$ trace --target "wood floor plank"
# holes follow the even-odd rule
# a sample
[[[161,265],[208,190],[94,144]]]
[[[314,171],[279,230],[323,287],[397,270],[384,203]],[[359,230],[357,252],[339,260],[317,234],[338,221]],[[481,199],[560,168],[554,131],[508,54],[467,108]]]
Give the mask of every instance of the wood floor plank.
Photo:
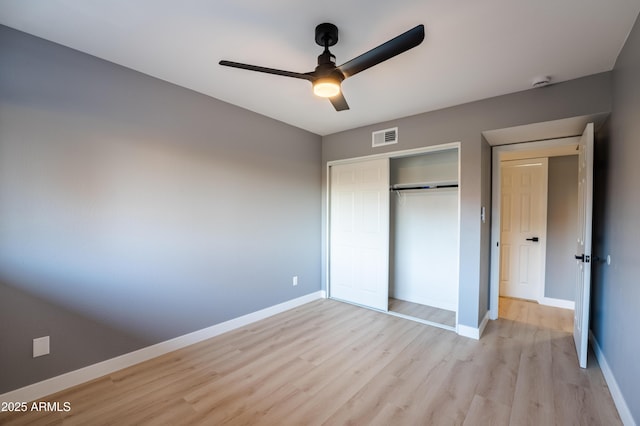
[[[478,384],[476,391],[477,395],[485,399],[498,403],[504,404],[510,407],[513,402],[521,355],[521,348],[517,345],[512,345],[510,341],[497,333],[493,333],[486,337],[492,344],[487,346],[487,342],[483,342],[486,349],[481,357],[477,361],[479,375]]]
[[[440,386],[438,390],[430,400],[426,406],[431,424],[462,424],[466,417],[475,394],[478,380],[477,367],[473,362],[456,360],[452,360],[452,370],[444,384]]]
[[[548,421],[553,419],[554,401],[554,395],[551,348],[549,330],[543,329],[536,329],[532,339],[523,349],[520,360],[512,412],[511,421],[518,424],[530,418],[534,417],[542,421]]]
[[[555,402],[555,421],[559,424],[591,425],[598,424],[600,419],[595,409],[596,408],[590,388],[576,385],[558,380],[554,382],[554,395],[557,395]]]
[[[380,374],[374,377],[364,386],[343,404],[324,424],[329,425],[350,424],[368,425],[375,419],[385,406],[388,396],[393,393],[404,392],[403,385],[403,380],[395,376],[390,376],[380,371]]]
[[[464,421],[463,426],[505,426],[509,425],[510,412],[511,410],[509,405],[502,404],[493,400],[484,398],[476,394],[473,399]]]
[[[453,344],[457,337],[454,333],[437,328],[427,328],[399,354],[395,358],[393,363],[389,364],[384,370],[389,374],[404,379],[408,379],[415,375],[415,371],[420,371],[422,376],[426,375],[429,371],[438,365],[442,361],[452,358],[451,349]]]
[[[389,298],[388,307],[389,311],[395,312],[417,318],[452,327],[456,326],[456,312],[430,306],[424,305],[399,299]]]
[[[404,324],[404,320],[396,319],[392,324],[376,335],[373,341],[367,343],[356,357],[358,362],[350,363],[349,368],[343,370],[339,380],[324,381],[325,385],[318,388],[315,393],[305,391],[311,395],[332,395],[332,397],[342,401],[347,401],[379,374],[382,369],[418,335],[423,326],[417,323],[412,327]],[[309,399],[294,411],[281,420],[298,424],[322,423],[336,410],[343,405],[328,407],[321,397]],[[350,357],[354,356],[353,352]]]
[[[369,382],[350,399],[328,420],[326,424],[345,424],[348,420],[356,424],[368,424],[375,421],[384,411],[388,411],[388,403],[395,400],[398,405],[405,403],[408,395],[412,395],[418,387],[426,382],[424,373],[434,370],[448,355],[447,350],[451,349],[451,339],[455,338],[455,334],[436,328],[426,328],[419,326],[421,332],[414,338]],[[421,375],[416,375],[416,370],[420,371]]]
[[[571,311],[546,307],[526,301],[500,298],[500,320],[489,322],[480,341],[460,337],[452,332],[331,300],[319,300],[50,396],[41,401],[71,403],[71,412],[0,413],[0,425],[20,425],[279,425],[417,425],[428,424],[501,425],[580,424],[617,425],[621,423],[600,369],[591,352],[588,370],[579,369],[571,334]]]
[[[187,400],[199,414],[198,420],[207,421],[211,424],[223,424],[231,421],[249,411],[261,401],[270,399],[272,394],[288,385],[291,377],[297,377],[313,366],[304,360],[297,358],[290,362],[288,361],[273,369],[258,368],[257,370],[267,370],[261,374],[250,375],[240,381],[238,386],[226,386],[223,391],[218,392],[211,398],[202,398],[195,402]]]
[[[567,333],[551,330],[552,360],[552,374],[554,379],[584,387],[590,387],[588,371],[585,369],[577,369],[573,368],[578,359],[572,335]]]
[[[616,408],[610,395],[609,388],[605,380],[601,370],[598,364],[594,353],[591,350],[588,355],[588,366],[586,370],[589,377],[589,386],[594,396],[594,401],[598,414],[600,417],[600,424],[611,424],[620,425],[622,422]]]
[[[389,396],[389,403],[394,405],[400,409],[395,412],[398,420],[398,424],[406,425],[413,424],[436,424],[433,419],[439,415],[429,410],[433,400],[449,393],[445,390],[449,377],[453,374],[454,368],[454,362],[450,359],[442,359],[434,365],[428,371],[425,375],[421,374],[414,374],[406,379],[405,393],[395,393]],[[446,424],[451,424],[450,418]]]

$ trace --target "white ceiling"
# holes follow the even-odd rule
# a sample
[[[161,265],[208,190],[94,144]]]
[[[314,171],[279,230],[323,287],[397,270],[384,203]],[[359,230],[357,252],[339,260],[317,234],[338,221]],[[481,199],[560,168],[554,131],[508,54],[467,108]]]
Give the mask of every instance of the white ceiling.
[[[529,89],[535,76],[549,75],[556,82],[611,70],[640,10],[640,0],[356,0],[327,0],[311,2],[287,0],[0,0],[0,23],[125,66],[268,116],[321,135],[494,96]],[[313,96],[310,82],[219,66],[218,61],[223,59],[300,72],[312,71],[322,49],[314,43],[315,25],[323,22],[335,23],[340,31],[338,44],[331,49],[340,64],[421,23],[426,27],[426,39],[420,46],[344,81],[343,90],[351,110],[336,112],[328,101]]]

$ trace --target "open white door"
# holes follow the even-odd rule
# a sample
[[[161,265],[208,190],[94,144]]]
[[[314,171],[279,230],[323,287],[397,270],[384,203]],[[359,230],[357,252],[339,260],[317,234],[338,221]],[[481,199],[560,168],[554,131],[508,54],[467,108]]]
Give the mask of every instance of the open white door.
[[[330,180],[330,243],[329,266],[329,296],[335,298],[384,311],[388,311],[389,239],[389,159],[382,159],[331,166]]]
[[[593,159],[594,141],[594,130],[593,123],[588,123],[581,137],[579,146],[578,207],[578,232],[576,256],[577,278],[574,320],[574,339],[580,366],[586,369],[587,359],[589,321],[591,266],[592,220]]]

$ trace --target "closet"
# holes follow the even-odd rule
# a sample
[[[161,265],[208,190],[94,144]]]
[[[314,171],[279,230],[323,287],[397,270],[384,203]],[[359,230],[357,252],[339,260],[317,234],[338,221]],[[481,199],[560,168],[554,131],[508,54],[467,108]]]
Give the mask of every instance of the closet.
[[[457,322],[459,234],[459,194],[458,187],[459,165],[458,147],[441,149],[432,148],[429,152],[398,154],[372,160],[342,161],[330,164],[329,183],[329,297],[384,311],[402,317],[455,330]]]
[[[447,150],[414,156],[392,159],[390,165],[391,192],[390,203],[390,250],[389,311],[416,317],[431,322],[455,328],[458,299],[458,222],[458,150]]]

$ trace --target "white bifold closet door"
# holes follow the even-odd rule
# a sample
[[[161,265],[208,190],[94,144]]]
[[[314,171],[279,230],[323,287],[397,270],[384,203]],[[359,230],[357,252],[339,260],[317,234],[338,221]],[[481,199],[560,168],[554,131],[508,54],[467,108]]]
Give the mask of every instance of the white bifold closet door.
[[[385,311],[388,311],[389,241],[389,159],[379,159],[331,166],[330,183],[330,203],[329,296],[338,299]]]

